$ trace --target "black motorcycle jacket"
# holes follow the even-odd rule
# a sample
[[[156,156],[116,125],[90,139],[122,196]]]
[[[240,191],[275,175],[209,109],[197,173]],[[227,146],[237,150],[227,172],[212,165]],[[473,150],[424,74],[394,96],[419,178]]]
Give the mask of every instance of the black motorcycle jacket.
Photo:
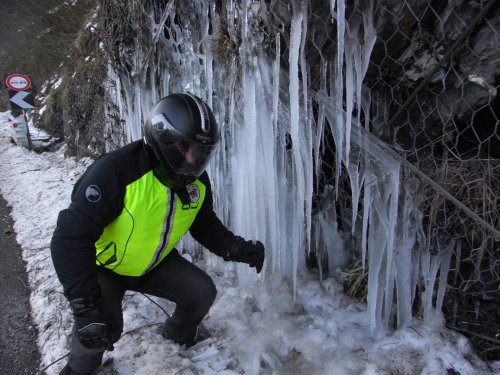
[[[201,194],[198,206],[194,206],[185,221],[183,209],[189,210],[190,198],[194,193],[186,190],[174,191],[164,186],[156,179],[152,177],[153,163],[145,149],[143,141],[139,140],[107,154],[95,161],[78,180],[73,189],[70,206],[59,213],[57,224],[51,243],[51,251],[54,267],[68,300],[97,294],[99,290],[96,274],[98,267],[105,267],[115,272],[122,273],[120,268],[126,263],[130,266],[134,265],[134,258],[151,257],[145,263],[144,272],[159,264],[175,244],[169,244],[175,228],[170,233],[168,227],[173,221],[182,222],[195,240],[212,252],[225,258],[237,237],[223,225],[213,210],[213,199],[209,176],[205,171],[193,185],[195,194]],[[143,235],[134,241],[132,234],[110,241],[114,233],[124,233],[114,231],[114,226],[123,227],[117,222],[128,219],[131,233],[138,236]],[[145,234],[150,226],[155,227],[163,226],[162,235],[155,248],[149,249],[149,237]],[[156,204],[160,197],[164,207],[165,217],[161,218],[161,212]],[[102,245],[104,236],[110,245]],[[133,212],[134,208],[142,213]],[[140,247],[144,242],[144,249]]]

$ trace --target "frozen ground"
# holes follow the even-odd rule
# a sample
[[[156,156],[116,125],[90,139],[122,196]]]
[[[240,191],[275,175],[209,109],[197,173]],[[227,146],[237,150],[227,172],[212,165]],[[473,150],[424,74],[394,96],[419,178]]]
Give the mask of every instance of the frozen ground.
[[[160,325],[173,308],[171,303],[135,293],[126,294],[124,304],[125,334],[106,357],[114,361],[101,372],[126,375],[135,374],[340,374],[458,374],[467,375],[500,373],[500,366],[482,362],[475,356],[467,339],[445,327],[437,313],[434,322],[425,324],[417,319],[408,327],[377,338],[370,337],[366,306],[343,295],[341,285],[331,278],[318,283],[317,276],[306,272],[299,273],[296,298],[290,284],[277,275],[250,276],[246,285],[238,285],[235,278],[234,265],[220,262],[210,255],[205,262],[196,262],[213,277],[218,289],[218,297],[204,323],[213,336],[185,354],[178,346],[164,339],[158,333]],[[0,114],[0,191],[11,207],[17,242],[22,246],[31,290],[30,302],[34,321],[39,331],[38,344],[41,355],[42,368],[48,375],[57,374],[64,364],[69,347],[67,338],[71,325],[71,315],[51,263],[49,245],[58,212],[68,205],[72,186],[91,161],[87,159],[63,158],[63,151],[38,154],[10,143],[6,114]]]

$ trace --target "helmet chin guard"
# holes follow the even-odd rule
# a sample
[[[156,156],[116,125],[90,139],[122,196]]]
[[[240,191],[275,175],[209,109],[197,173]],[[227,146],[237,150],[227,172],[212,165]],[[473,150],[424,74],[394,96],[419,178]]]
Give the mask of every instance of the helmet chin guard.
[[[155,176],[165,185],[173,188],[185,186],[197,179],[206,168],[215,150],[219,140],[219,129],[213,113],[206,103],[199,98],[191,94],[173,94],[159,100],[153,107],[148,116],[144,126],[144,136],[145,144],[149,147],[157,160],[157,164],[154,169]]]

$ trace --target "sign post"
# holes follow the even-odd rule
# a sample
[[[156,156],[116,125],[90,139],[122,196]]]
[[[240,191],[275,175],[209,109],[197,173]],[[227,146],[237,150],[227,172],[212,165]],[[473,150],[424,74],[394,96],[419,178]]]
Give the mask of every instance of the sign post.
[[[22,138],[26,137],[28,149],[32,151],[32,145],[27,118],[26,109],[34,109],[34,99],[31,92],[27,91],[31,86],[31,82],[28,76],[21,74],[12,74],[7,77],[5,82],[9,90],[9,98],[12,110],[22,110],[22,116],[16,116],[14,123],[14,127],[18,127],[15,134],[19,134]],[[23,121],[19,121],[22,117]]]

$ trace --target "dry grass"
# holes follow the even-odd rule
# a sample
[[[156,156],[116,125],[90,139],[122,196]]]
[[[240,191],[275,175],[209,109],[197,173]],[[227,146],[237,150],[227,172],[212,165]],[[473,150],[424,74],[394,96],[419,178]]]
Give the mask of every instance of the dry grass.
[[[448,289],[445,297],[444,312],[449,326],[467,336],[472,342],[479,355],[487,359],[500,359],[500,349],[496,335],[500,330],[500,326],[494,317],[497,312],[500,295],[500,249],[494,239],[492,232],[482,226],[475,219],[465,215],[463,211],[444,199],[436,192],[429,188],[425,190],[423,205],[424,218],[427,229],[428,240],[432,247],[444,238],[452,239],[460,244],[460,251],[454,254],[448,279]],[[443,161],[435,159],[424,171],[467,207],[476,213],[491,226],[498,229],[500,225],[500,206],[499,202],[500,180],[500,160],[491,158],[485,159],[476,158],[467,160],[456,159]],[[438,170],[435,163],[441,163]]]
[[[341,276],[341,280],[343,285],[345,294],[351,297],[356,298],[365,303],[366,303],[367,299],[368,289],[368,269],[362,265],[362,261],[360,260],[353,263],[346,271],[342,272]]]

